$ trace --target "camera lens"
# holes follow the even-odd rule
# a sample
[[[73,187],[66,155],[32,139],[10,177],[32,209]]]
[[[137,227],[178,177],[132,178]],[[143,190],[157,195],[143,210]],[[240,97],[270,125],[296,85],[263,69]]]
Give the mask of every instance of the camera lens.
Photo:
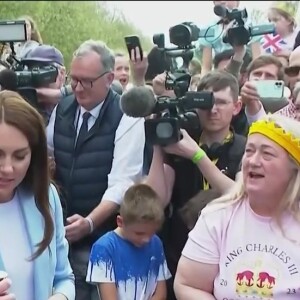
[[[164,123],[161,123],[157,124],[156,129],[156,133],[157,137],[162,139],[167,138],[173,137],[172,136],[173,132],[173,128],[171,124],[163,122]]]

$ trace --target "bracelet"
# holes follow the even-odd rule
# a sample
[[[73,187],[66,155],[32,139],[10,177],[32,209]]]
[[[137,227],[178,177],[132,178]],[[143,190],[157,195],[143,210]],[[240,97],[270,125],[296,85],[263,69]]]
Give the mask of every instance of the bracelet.
[[[87,216],[89,217],[84,218],[88,221],[90,228],[90,232],[91,234],[94,230],[94,223],[91,217]]]
[[[206,155],[205,151],[204,151],[201,149],[200,149],[193,155],[192,160],[192,161],[195,165],[196,164]]]

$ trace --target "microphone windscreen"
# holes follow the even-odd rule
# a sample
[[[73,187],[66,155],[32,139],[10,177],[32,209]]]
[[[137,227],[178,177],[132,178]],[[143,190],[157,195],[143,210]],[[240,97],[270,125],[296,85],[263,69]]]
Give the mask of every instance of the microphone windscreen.
[[[17,91],[18,83],[18,81],[17,76],[15,72],[9,69],[5,69],[1,71],[0,72],[0,80],[1,90],[4,90]]]
[[[121,97],[120,103],[120,107],[123,112],[127,115],[131,117],[137,118],[144,117],[148,116],[152,114],[155,108],[156,103],[156,99],[154,93],[148,87],[143,86],[139,87],[134,87],[125,92]]]
[[[222,5],[215,5],[214,7],[214,11],[215,15],[216,15],[220,17],[224,17],[222,18],[226,17],[227,13],[227,9]]]
[[[119,94],[120,95],[124,94],[123,93],[123,88],[121,84],[118,80],[114,80],[111,85],[112,90]]]

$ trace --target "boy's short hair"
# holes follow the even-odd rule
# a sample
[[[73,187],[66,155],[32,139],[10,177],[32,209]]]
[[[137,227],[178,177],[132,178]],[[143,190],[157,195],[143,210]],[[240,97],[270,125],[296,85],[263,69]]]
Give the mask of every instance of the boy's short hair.
[[[214,189],[210,189],[208,190],[203,190],[201,191],[193,197],[179,210],[179,214],[182,219],[187,227],[189,228],[187,229],[192,229],[195,225],[202,210],[206,205],[215,199],[221,196],[221,194],[215,190]]]
[[[164,220],[164,209],[161,201],[158,195],[149,185],[143,184],[135,184],[128,189],[125,194],[122,202],[120,206],[120,215],[123,219],[124,224],[128,225],[134,223],[148,222],[155,223],[161,226]]]

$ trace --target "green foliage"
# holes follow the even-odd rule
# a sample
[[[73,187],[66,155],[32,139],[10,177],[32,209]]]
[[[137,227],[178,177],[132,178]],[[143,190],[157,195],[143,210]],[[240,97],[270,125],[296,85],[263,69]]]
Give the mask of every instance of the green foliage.
[[[253,8],[249,13],[249,18],[251,21],[252,25],[259,25],[267,23],[268,21],[266,12],[256,8]]]
[[[44,43],[53,45],[62,51],[65,59],[65,64],[68,68],[73,53],[78,46],[84,41],[90,39],[103,40],[111,49],[118,50],[126,50],[124,40],[124,36],[134,34],[138,34],[143,44],[143,48],[146,50],[150,49],[151,45],[150,39],[143,36],[142,32],[136,28],[133,24],[127,21],[125,17],[121,14],[117,16],[109,11],[106,7],[105,2],[97,1],[36,1],[0,1],[0,20],[12,20],[24,15],[30,15],[36,22]]]

